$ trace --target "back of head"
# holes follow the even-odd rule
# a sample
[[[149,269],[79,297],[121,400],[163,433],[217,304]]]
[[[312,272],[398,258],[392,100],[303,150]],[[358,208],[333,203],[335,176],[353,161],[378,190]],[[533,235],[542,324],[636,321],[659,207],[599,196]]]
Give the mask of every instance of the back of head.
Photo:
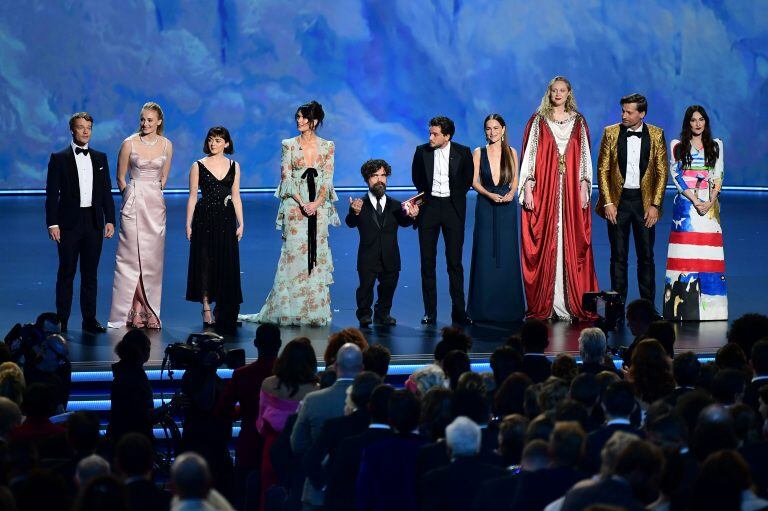
[[[471,370],[470,360],[466,352],[459,350],[453,350],[447,353],[443,361],[443,369],[449,381],[451,389],[455,389],[458,383],[459,378],[463,373]]]
[[[443,387],[445,380],[445,374],[441,368],[441,367],[435,364],[430,364],[415,371],[408,380],[413,383],[413,388],[410,390],[414,390],[418,395],[423,396],[431,389],[435,387]],[[406,386],[411,389],[407,381]]]
[[[22,416],[21,411],[16,403],[5,397],[0,397],[0,436],[6,439],[12,429],[20,424],[22,420]]]
[[[459,389],[453,392],[452,409],[454,417],[465,416],[477,424],[483,425],[488,423],[490,419],[490,409],[486,397],[483,392],[476,389]]]
[[[569,391],[569,397],[587,407],[591,407],[596,404],[600,396],[601,388],[594,374],[587,373],[581,373],[571,383]]]
[[[689,351],[675,355],[673,362],[673,373],[676,384],[682,387],[695,387],[701,371],[701,364],[695,353]]]
[[[745,490],[749,490],[752,484],[749,467],[741,455],[736,450],[721,450],[708,456],[702,465],[692,493],[691,509],[742,510],[742,495]]]
[[[116,447],[115,458],[115,463],[118,470],[127,477],[145,476],[153,471],[155,453],[149,439],[144,435],[137,433],[129,433],[122,436]]]
[[[601,463],[600,474],[604,477],[616,474],[616,465],[620,455],[630,444],[641,440],[640,437],[632,433],[623,431],[615,431],[608,440],[601,451]]]
[[[526,434],[526,444],[533,440],[540,439],[548,442],[551,434],[554,428],[554,423],[551,418],[544,414],[540,414],[530,422]]]
[[[671,322],[660,320],[651,322],[646,333],[646,337],[655,339],[659,341],[667,354],[670,358],[674,358],[674,346],[676,338],[674,326]]]
[[[522,452],[521,461],[522,468],[527,471],[534,471],[544,469],[548,467],[550,462],[549,455],[549,446],[547,441],[538,438],[527,442]]]
[[[466,352],[469,352],[472,346],[472,339],[463,329],[453,326],[443,327],[441,331],[441,342],[445,342],[448,348],[445,353],[452,350],[458,350]]]
[[[548,339],[549,335],[548,327],[546,323],[538,319],[531,318],[525,321],[521,331],[521,338],[525,353],[543,353],[549,343]]]
[[[470,371],[463,372],[458,380],[455,390],[473,390],[485,394],[490,390],[483,374]],[[487,381],[492,387],[493,383],[491,378]],[[489,373],[483,373],[489,376]]]
[[[586,441],[586,434],[582,427],[577,422],[571,421],[564,421],[556,423],[549,439],[549,450],[552,461],[558,465],[563,466],[575,467],[580,461],[583,455]]]
[[[350,399],[357,409],[366,410],[373,390],[383,382],[381,377],[376,373],[369,371],[361,371],[355,378],[350,389]]]
[[[141,366],[148,360],[150,354],[151,342],[144,331],[137,329],[132,329],[127,332],[115,347],[115,352],[120,360],[129,364]]]
[[[337,354],[335,365],[337,376],[339,378],[350,378],[356,376],[362,369],[362,350],[358,345],[351,343],[345,343],[339,350]]]
[[[568,384],[575,378],[578,373],[578,367],[575,359],[566,353],[560,353],[555,358],[552,364],[551,371],[552,376],[562,379]]]
[[[499,425],[499,451],[507,466],[520,464],[523,449],[525,445],[525,438],[527,429],[530,421],[524,416],[520,414],[512,414],[504,417]]]
[[[301,337],[288,342],[275,363],[273,372],[281,385],[285,385],[290,391],[291,395],[295,395],[300,385],[317,381],[317,362],[315,352],[309,339],[305,337]]]
[[[630,374],[637,394],[645,403],[650,403],[665,396],[674,390],[674,380],[672,374],[670,362],[666,353],[660,343],[654,339],[646,339],[637,344],[632,356],[632,361],[630,369]]]
[[[754,344],[751,354],[751,363],[756,376],[768,376],[768,338],[764,338]]]
[[[14,495],[16,499],[16,508],[20,511],[30,511],[62,509],[68,509],[71,499],[68,488],[62,476],[49,470],[31,470],[27,478],[14,487]]]
[[[344,344],[354,344],[362,351],[368,348],[368,343],[361,331],[359,329],[350,327],[331,334],[328,339],[328,343],[325,351],[323,357],[326,367],[333,365],[336,361],[339,351]]]
[[[181,499],[204,499],[208,494],[210,486],[211,480],[210,472],[206,461],[199,454],[192,452],[185,452],[176,458],[171,468],[171,483],[174,489],[174,493]]]
[[[110,465],[104,458],[96,454],[92,454],[80,460],[77,465],[75,475],[78,485],[82,487],[97,476],[110,475]]]
[[[712,394],[716,401],[724,405],[732,405],[741,400],[746,386],[745,378],[743,373],[735,369],[728,368],[719,370],[712,381]]]
[[[454,419],[453,408],[453,392],[449,389],[441,387],[434,387],[428,390],[422,398],[420,420],[419,419],[420,431],[434,442],[445,436],[445,427]]]
[[[446,427],[446,443],[452,455],[455,457],[476,455],[480,451],[481,437],[481,429],[475,422],[464,416],[459,416]]]
[[[629,382],[619,381],[609,385],[603,394],[602,398],[602,402],[606,415],[615,418],[628,418],[634,410],[636,404],[633,386]]]
[[[717,350],[715,359],[715,363],[719,369],[724,369],[729,368],[742,371],[746,371],[748,367],[748,363],[747,356],[743,350],[738,344],[732,343],[728,343]]]
[[[500,346],[494,350],[490,358],[490,365],[496,382],[497,388],[501,386],[508,376],[515,372],[520,371],[522,367],[522,355],[510,346]]]
[[[731,325],[727,335],[728,342],[738,344],[746,355],[750,357],[752,350],[752,346],[759,340],[768,337],[768,317],[762,314],[748,313],[735,320]]]
[[[738,443],[733,419],[725,406],[714,404],[708,406],[702,410],[692,436],[690,444],[691,451],[699,462],[703,462],[710,454],[722,449],[737,449]]]
[[[524,414],[525,410],[524,404],[526,389],[533,384],[532,380],[525,374],[520,372],[516,372],[507,377],[496,392],[494,399],[495,413],[500,416],[505,416],[511,414],[517,413]]]
[[[281,333],[279,328],[276,324],[268,323],[262,323],[256,330],[255,338],[253,342],[258,351],[258,357],[272,358],[276,357],[280,349],[282,343],[281,338]]]
[[[74,511],[129,511],[129,507],[128,496],[124,484],[112,475],[104,474],[92,478],[81,490],[74,507]]]
[[[695,390],[682,395],[678,400],[675,407],[675,412],[685,421],[688,431],[688,437],[691,437],[698,422],[699,415],[705,408],[713,403],[713,398],[707,393],[699,390]]]
[[[389,401],[395,389],[391,385],[385,384],[380,384],[372,391],[368,404],[368,408],[371,423],[385,424],[389,423],[388,416]]]
[[[561,379],[554,377],[549,377],[542,385],[538,400],[539,408],[542,413],[546,413],[555,410],[560,403],[564,400],[568,393],[569,387],[568,383]]]
[[[35,383],[26,388],[21,407],[22,412],[28,417],[41,418],[48,418],[55,414],[56,406],[56,396],[55,391],[52,386],[40,383]]]
[[[85,411],[79,411],[71,414],[67,420],[67,440],[71,447],[77,452],[91,452],[95,450],[100,439],[100,427],[98,417],[91,412]]]
[[[571,399],[566,398],[558,405],[554,411],[554,419],[556,423],[563,422],[574,422],[578,424],[584,429],[588,428],[590,416],[589,412],[584,405]]]
[[[407,434],[417,429],[419,420],[420,414],[420,404],[417,398],[410,391],[404,390],[396,390],[391,394],[388,406],[388,420],[391,427],[399,434]]]
[[[664,458],[660,449],[649,442],[641,440],[629,444],[621,453],[617,459],[615,473],[626,480],[632,489],[635,499],[645,504],[649,504],[656,496],[659,482],[664,465]]]
[[[371,345],[363,351],[363,366],[366,371],[372,371],[383,378],[385,378],[387,374],[391,358],[391,353],[389,349],[380,344],[376,343]]]
[[[646,334],[648,328],[657,316],[654,304],[649,300],[641,298],[629,303],[626,308],[626,315],[627,325],[633,335],[637,336]]]
[[[676,448],[678,451],[687,445],[688,431],[685,422],[680,416],[673,412],[658,416],[647,422],[646,427],[648,439],[656,445],[663,449],[668,448]]]
[[[604,332],[600,328],[590,327],[582,330],[579,337],[579,345],[580,355],[584,363],[602,363],[607,347],[607,340]]]

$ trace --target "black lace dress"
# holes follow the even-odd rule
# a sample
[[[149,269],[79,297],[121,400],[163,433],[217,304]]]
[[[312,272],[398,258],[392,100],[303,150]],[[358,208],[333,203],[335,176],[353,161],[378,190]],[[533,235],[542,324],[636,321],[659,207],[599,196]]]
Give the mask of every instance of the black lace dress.
[[[193,218],[186,297],[187,301],[202,302],[207,295],[209,303],[239,305],[242,301],[239,252],[236,230],[237,222],[234,207],[231,199],[232,187],[235,177],[235,164],[232,160],[228,173],[220,181],[206,168],[202,162],[198,160],[199,176],[199,186],[203,196],[196,204]]]

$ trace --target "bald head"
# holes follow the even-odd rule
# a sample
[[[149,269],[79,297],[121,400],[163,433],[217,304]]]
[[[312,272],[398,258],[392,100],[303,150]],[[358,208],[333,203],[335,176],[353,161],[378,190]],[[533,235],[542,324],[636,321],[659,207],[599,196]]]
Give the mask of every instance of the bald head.
[[[209,468],[204,458],[193,452],[186,452],[177,457],[172,466],[171,471],[171,481],[176,495],[181,499],[203,499],[208,495],[211,479]]]
[[[9,434],[10,430],[21,423],[22,416],[19,407],[11,400],[5,397],[0,397],[0,437],[6,438]]]
[[[350,343],[346,343],[338,351],[335,365],[338,378],[351,378],[356,376],[362,369],[362,352],[357,345]]]

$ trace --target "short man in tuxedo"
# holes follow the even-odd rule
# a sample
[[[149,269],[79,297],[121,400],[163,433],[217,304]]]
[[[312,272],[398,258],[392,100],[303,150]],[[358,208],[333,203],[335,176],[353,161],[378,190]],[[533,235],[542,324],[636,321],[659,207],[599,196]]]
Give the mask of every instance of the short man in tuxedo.
[[[71,309],[74,276],[80,258],[81,286],[80,299],[83,331],[98,333],[107,331],[96,319],[97,270],[102,247],[102,238],[110,238],[114,235],[115,207],[111,192],[110,174],[106,155],[88,147],[93,125],[93,118],[87,112],[78,112],[70,118],[69,125],[73,140],[65,149],[51,155],[48,167],[46,190],[46,220],[50,239],[57,243],[59,259],[56,288],[56,305],[62,331],[66,331]]]
[[[621,98],[622,122],[604,128],[598,159],[599,198],[596,209],[597,214],[607,220],[611,254],[610,272],[612,289],[620,294],[622,302],[626,304],[628,280],[627,274],[630,228],[633,232],[638,262],[637,268],[640,296],[653,303],[655,299],[655,274],[654,253],[655,225],[662,214],[662,204],[668,173],[667,152],[664,134],[661,128],[644,123],[647,110],[647,99],[639,94],[632,94]]]
[[[436,258],[438,238],[441,229],[444,237],[450,292],[452,303],[452,321],[459,324],[472,324],[465,311],[464,282],[462,259],[466,205],[466,195],[471,186],[473,178],[473,162],[470,148],[451,141],[456,130],[453,121],[446,117],[435,117],[429,121],[429,143],[416,147],[411,170],[413,182],[418,191],[425,194],[418,224],[421,259],[422,289],[425,311],[422,323],[435,325],[436,321],[437,298],[436,285]]]
[[[406,227],[413,224],[413,219],[418,215],[418,205],[409,205],[406,212],[400,202],[386,195],[386,183],[392,167],[385,161],[380,159],[373,159],[365,162],[361,168],[361,173],[369,188],[366,198],[350,199],[350,208],[345,220],[348,227],[357,227],[360,234],[357,262],[360,284],[356,292],[357,314],[361,327],[367,327],[373,322],[378,325],[396,325],[396,319],[390,315],[393,297],[398,282],[400,267],[400,256],[397,235],[399,226]],[[375,313],[372,319],[373,288],[377,278],[379,283]]]

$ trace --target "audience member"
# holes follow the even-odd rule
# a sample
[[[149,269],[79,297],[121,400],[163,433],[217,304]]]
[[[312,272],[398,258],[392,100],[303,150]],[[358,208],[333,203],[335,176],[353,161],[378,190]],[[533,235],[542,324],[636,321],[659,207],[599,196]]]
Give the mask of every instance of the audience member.
[[[405,384],[406,389],[410,390],[418,397],[423,397],[431,389],[435,387],[442,388],[445,383],[445,375],[442,367],[436,364],[431,364],[417,370],[411,374]]]
[[[23,398],[23,394],[26,388],[26,384],[22,370],[15,362],[7,361],[0,364],[0,397],[8,398],[16,404],[20,406]]]
[[[21,410],[15,402],[6,397],[0,397],[0,450],[8,446],[9,436],[12,430],[20,425],[22,420]]]
[[[651,324],[659,317],[654,305],[650,300],[640,298],[629,303],[626,308],[626,324],[634,338],[632,342],[622,356],[626,366],[630,366],[633,352],[637,344],[644,339]]]
[[[110,475],[110,464],[102,457],[96,454],[92,454],[80,460],[76,466],[75,477],[75,481],[78,487],[82,488],[87,485],[90,481],[97,477],[102,476]]]
[[[660,342],[670,359],[673,359],[675,355],[674,346],[676,338],[675,327],[671,322],[663,320],[657,320],[650,324],[645,335],[645,338],[650,339],[655,339]]]
[[[387,375],[391,358],[391,354],[390,350],[381,344],[377,343],[371,345],[363,351],[363,369],[366,371],[371,371],[379,375],[383,380]]]
[[[642,437],[642,432],[631,425],[630,418],[636,406],[636,402],[632,384],[621,381],[610,384],[603,394],[602,399],[602,406],[606,421],[603,426],[588,435],[586,446],[586,453],[585,466],[592,472],[597,471],[600,465],[600,454],[606,443],[616,431],[624,431]]]
[[[579,338],[579,349],[582,363],[579,369],[580,373],[589,373],[595,375],[603,371],[608,371],[617,372],[616,367],[610,359],[610,357],[606,357],[607,347],[607,342],[605,334],[601,329],[593,327],[582,329]]]
[[[753,345],[751,356],[751,364],[754,375],[745,390],[743,402],[754,409],[759,414],[759,403],[758,396],[760,388],[768,384],[768,338],[764,338]]]
[[[489,360],[497,390],[501,388],[502,385],[510,375],[521,370],[522,366],[522,354],[517,351],[513,348],[507,345],[496,348],[493,352]]]
[[[652,339],[647,339],[638,343],[632,356],[630,369],[627,376],[634,386],[636,394],[645,408],[658,399],[665,397],[674,390],[675,386],[671,368],[671,362],[659,341]]]
[[[504,417],[499,424],[498,442],[499,446],[498,452],[502,459],[504,466],[513,467],[520,464],[523,450],[525,443],[526,432],[530,421],[524,416],[520,414],[512,414]]]
[[[169,507],[171,498],[170,494],[159,489],[154,483],[153,477],[155,453],[151,443],[145,436],[138,433],[128,433],[121,438],[116,447],[114,464],[118,473],[122,476],[128,500],[128,510],[133,511],[166,511]]]
[[[673,378],[677,387],[664,398],[670,405],[675,406],[679,398],[683,395],[694,390],[701,371],[701,364],[694,352],[688,351],[676,355],[673,360]]]
[[[25,416],[23,423],[12,430],[10,434],[11,441],[25,441],[32,442],[38,450],[41,458],[59,458],[66,454],[65,439],[65,428],[60,425],[51,423],[50,417],[55,413],[55,391],[48,384],[35,383],[26,388],[21,406],[21,410]]]
[[[571,383],[568,396],[571,399],[583,405],[586,409],[588,417],[588,422],[585,430],[589,432],[593,431],[599,427],[604,421],[604,415],[602,409],[599,405],[601,392],[601,388],[596,376],[591,373],[581,373]]]
[[[348,343],[356,345],[359,349],[361,353],[369,347],[368,343],[363,334],[358,328],[349,327],[333,333],[329,336],[327,345],[323,357],[326,369],[332,369],[336,361],[338,352],[342,346]]]
[[[95,475],[84,484],[74,505],[74,511],[130,511],[128,500],[124,484],[116,478],[110,475],[108,470],[104,473]]]
[[[712,395],[716,402],[725,406],[729,407],[741,402],[746,387],[746,383],[742,372],[735,369],[727,368],[718,371],[714,377],[712,383]]]
[[[715,358],[715,363],[718,370],[729,369],[734,369],[740,371],[748,382],[754,376],[746,354],[738,344],[733,343],[729,343],[718,349]]]
[[[524,324],[521,331],[521,338],[524,350],[522,371],[529,376],[534,383],[540,383],[547,379],[551,374],[551,363],[544,352],[549,344],[549,332],[547,324],[543,321],[536,319],[527,319]]]
[[[421,412],[419,422],[419,430],[421,435],[432,442],[436,442],[445,437],[445,428],[453,419],[453,392],[449,389],[441,387],[434,387],[429,389],[423,397],[421,403]]]
[[[552,376],[562,379],[569,385],[579,372],[577,363],[575,359],[569,355],[564,353],[560,353],[555,358],[552,364],[551,371]]]
[[[174,494],[171,506],[171,511],[205,511],[214,509],[218,511],[228,511],[233,509],[226,499],[216,492],[212,487],[212,477],[206,461],[203,457],[193,452],[186,452],[176,458],[171,468],[171,484]]]
[[[768,508],[768,500],[764,500],[757,497],[752,490],[752,482],[748,466],[740,454],[732,450],[720,450],[709,455],[702,465],[700,474],[696,481],[694,490],[690,504],[690,509],[705,510],[758,510]]]
[[[526,390],[532,385],[532,381],[525,373],[519,372],[515,372],[505,379],[496,393],[494,401],[494,412],[497,417],[502,417],[513,414],[525,414],[525,398]]]
[[[443,367],[448,385],[451,390],[455,390],[460,376],[466,372],[471,371],[471,367],[470,360],[466,352],[459,350],[452,350],[445,355],[443,362]]]
[[[752,313],[748,313],[734,320],[727,333],[727,342],[737,344],[748,357],[752,355],[752,347],[758,341],[764,338],[768,337],[768,316],[762,314]]]

